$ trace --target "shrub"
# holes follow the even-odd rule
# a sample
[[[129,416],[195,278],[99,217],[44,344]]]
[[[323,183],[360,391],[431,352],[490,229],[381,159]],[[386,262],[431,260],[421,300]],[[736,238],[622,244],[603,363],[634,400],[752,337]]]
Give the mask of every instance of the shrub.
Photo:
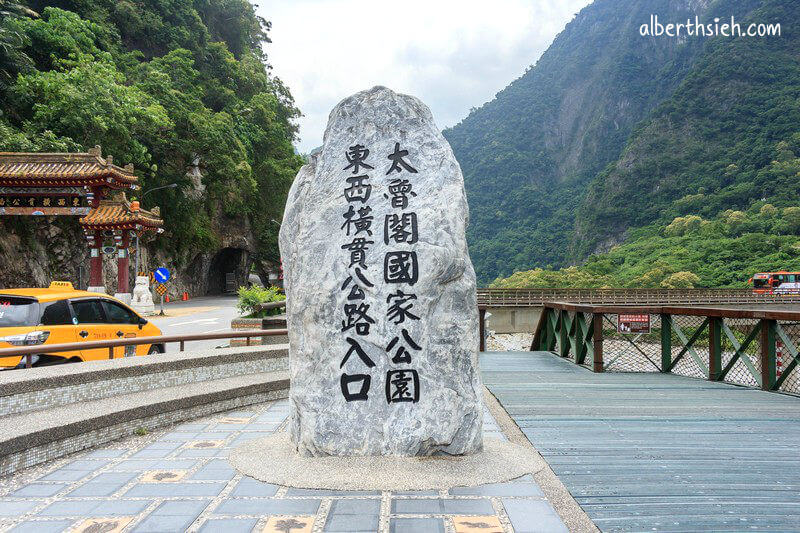
[[[238,300],[237,309],[241,315],[251,318],[257,318],[281,313],[281,309],[277,309],[266,311],[261,311],[257,308],[260,304],[285,300],[285,295],[281,293],[277,287],[271,287],[265,288],[257,286],[247,287],[242,286],[238,290]]]

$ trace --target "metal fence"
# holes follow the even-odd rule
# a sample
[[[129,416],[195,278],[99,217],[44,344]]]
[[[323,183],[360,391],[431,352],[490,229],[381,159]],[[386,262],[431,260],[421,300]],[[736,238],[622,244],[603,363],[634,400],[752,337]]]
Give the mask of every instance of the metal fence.
[[[107,348],[109,360],[115,358],[115,348],[120,347],[142,345],[155,345],[163,347],[168,343],[178,343],[181,353],[185,348],[185,342],[205,340],[232,339],[245,339],[245,345],[250,347],[252,338],[287,335],[287,329],[271,329],[267,330],[246,330],[196,334],[176,335],[167,335],[143,337],[124,338],[111,340],[89,341],[73,343],[64,343],[0,349],[0,357],[24,356],[26,368],[31,368],[32,356],[43,353],[54,354],[72,351]]]
[[[530,349],[552,351],[596,372],[663,372],[800,395],[800,372],[798,350],[800,343],[800,312],[664,306],[605,306],[583,305],[560,302],[544,303],[544,311]],[[638,332],[625,332],[628,328],[620,328],[619,316],[632,314],[648,317],[648,328]]]
[[[625,304],[644,305],[685,304],[760,303],[788,303],[800,302],[800,294],[757,294],[749,289],[478,289],[478,305],[483,308],[498,307],[517,307],[540,306],[546,302],[565,302],[591,304]]]

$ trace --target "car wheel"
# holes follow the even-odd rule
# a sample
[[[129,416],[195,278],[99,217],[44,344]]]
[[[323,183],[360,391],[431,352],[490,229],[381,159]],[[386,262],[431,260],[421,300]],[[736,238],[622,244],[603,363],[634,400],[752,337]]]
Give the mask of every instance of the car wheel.
[[[148,352],[148,355],[160,354],[162,351],[161,347],[157,345],[152,345]]]

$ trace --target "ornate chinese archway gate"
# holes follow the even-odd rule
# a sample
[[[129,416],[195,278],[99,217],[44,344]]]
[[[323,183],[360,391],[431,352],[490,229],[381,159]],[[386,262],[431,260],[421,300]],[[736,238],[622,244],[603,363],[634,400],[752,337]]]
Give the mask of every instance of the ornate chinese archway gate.
[[[147,232],[161,232],[163,223],[158,207],[148,211],[141,209],[138,202],[129,202],[125,195],[125,189],[138,190],[138,179],[131,164],[121,167],[114,165],[112,156],[102,157],[101,147],[97,146],[86,153],[18,153],[0,152],[0,215],[33,216],[80,216],[79,222],[85,232],[90,249],[89,268],[90,273],[89,290],[104,292],[101,249],[105,238],[113,238],[118,264],[117,294],[124,299],[129,299],[129,266],[128,251],[131,235]]]

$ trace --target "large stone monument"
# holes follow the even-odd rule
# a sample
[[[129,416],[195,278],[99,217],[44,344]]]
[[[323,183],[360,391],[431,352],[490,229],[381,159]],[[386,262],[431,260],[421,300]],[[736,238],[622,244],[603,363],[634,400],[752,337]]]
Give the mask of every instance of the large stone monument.
[[[477,366],[478,333],[475,276],[465,241],[468,210],[460,167],[427,107],[419,99],[378,86],[345,99],[331,111],[322,149],[299,172],[289,195],[279,238],[284,270],[290,350],[292,440],[301,456],[470,454],[482,450],[482,389]]]

